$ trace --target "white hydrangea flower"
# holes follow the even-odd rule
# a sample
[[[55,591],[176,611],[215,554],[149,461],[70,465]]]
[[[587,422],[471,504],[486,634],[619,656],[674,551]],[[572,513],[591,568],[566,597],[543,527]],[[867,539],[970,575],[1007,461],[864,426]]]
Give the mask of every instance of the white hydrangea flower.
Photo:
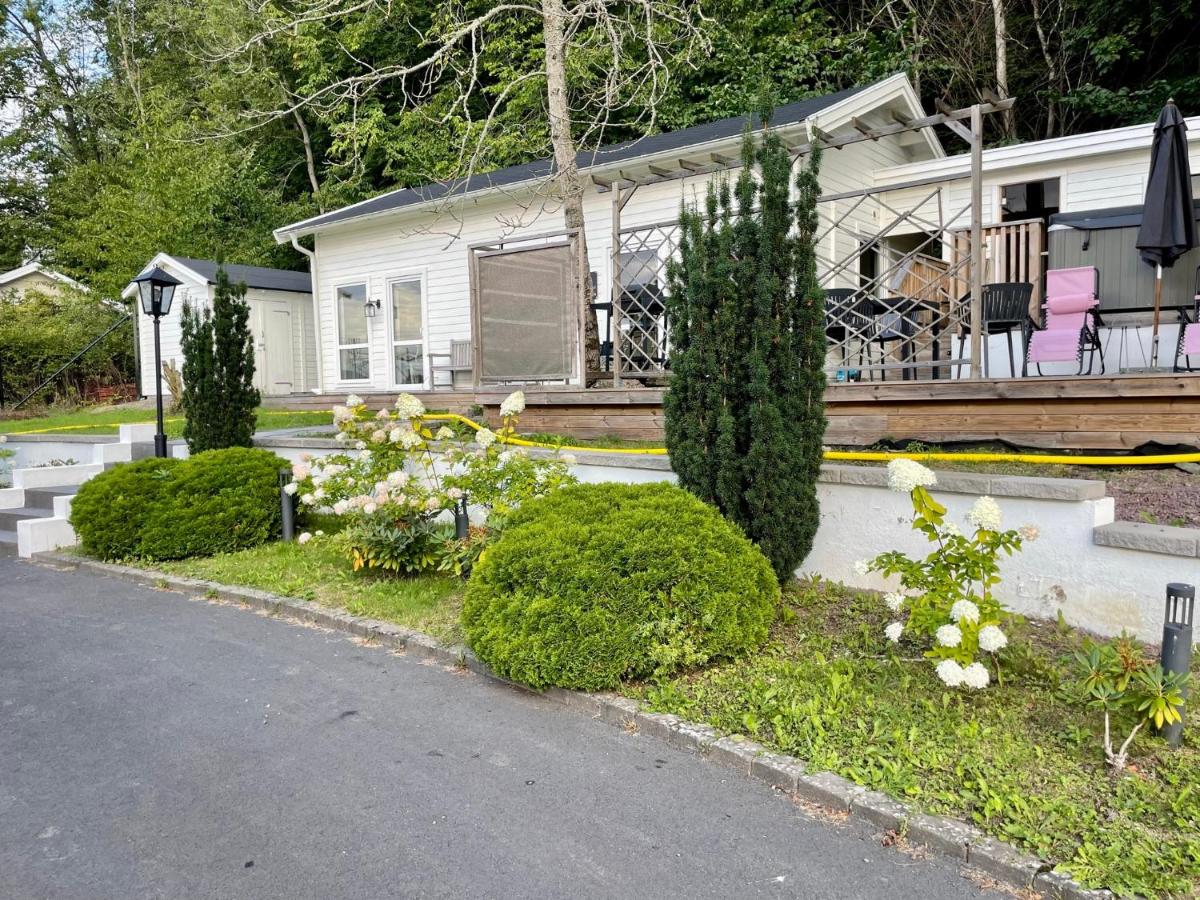
[[[568,465],[572,465],[576,464],[577,460],[576,456],[572,454],[561,454],[559,458],[563,463]]]
[[[349,435],[344,432],[338,432],[335,436],[335,440],[339,442],[344,442],[349,439]]]
[[[359,451],[364,451],[368,448],[366,442],[360,440],[355,443],[355,449]]]
[[[335,424],[340,424],[354,417],[352,412],[346,406],[340,405],[334,405],[332,408],[333,419]]]
[[[1002,519],[1000,507],[990,496],[981,496],[974,503],[966,516],[967,521],[979,529],[991,531],[1000,531]]]
[[[907,598],[902,592],[893,592],[888,594],[884,597],[884,601],[888,608],[893,612],[899,612]]]
[[[456,501],[460,499],[465,495],[462,489],[457,487],[452,487],[447,489],[446,493],[449,498]]]
[[[936,641],[940,646],[949,647],[955,647],[960,645],[962,640],[962,631],[957,625],[947,624],[939,627],[935,634]]]
[[[990,675],[986,667],[978,662],[973,662],[963,670],[963,677],[962,681],[965,686],[975,690],[986,688],[990,680]]]
[[[867,576],[871,571],[871,565],[870,561],[863,559],[859,559],[853,565],[854,571],[860,576]]]
[[[447,426],[444,425],[439,428],[435,434],[435,439],[440,440],[447,440],[455,438],[455,432]]]
[[[295,481],[287,483],[284,487],[284,492],[290,496],[295,495],[299,488],[299,486]]]
[[[391,485],[403,487],[408,483],[409,479],[408,474],[400,470],[396,470],[388,474],[387,479],[387,483]]]
[[[399,440],[400,445],[405,449],[411,449],[417,446],[421,443],[421,437],[411,428],[402,430]]]
[[[317,497],[313,494],[308,494],[301,497],[301,503],[308,505],[315,505],[317,501]]]
[[[978,638],[979,646],[984,652],[995,653],[1005,648],[1008,644],[1008,639],[1004,632],[996,625],[986,625],[979,630]]]
[[[955,522],[946,522],[941,527],[940,532],[943,537],[956,537],[961,535],[961,531]]]
[[[334,503],[332,508],[334,513],[337,515],[344,515],[349,510],[350,506],[349,502],[345,500],[339,500]]]
[[[325,534],[323,530],[318,529],[315,533],[314,537],[323,537]]]
[[[298,543],[302,544],[306,544],[312,539],[312,535],[308,532],[302,532],[297,539]]]
[[[363,512],[367,514],[372,514],[377,511],[377,504],[373,501],[369,501],[363,505]]]
[[[8,441],[8,436],[4,434],[0,434],[0,443],[7,443]]]
[[[382,429],[377,429],[371,433],[371,439],[373,443],[383,443],[387,438],[387,433]]]
[[[378,420],[387,420],[390,418],[390,414],[386,408],[382,408],[376,413],[375,418]]]
[[[497,459],[498,463],[502,466],[507,464],[512,459],[514,454],[511,450],[505,450],[498,454]]]
[[[347,397],[345,405],[348,408],[352,408],[363,405],[364,401],[357,395],[352,393]]]
[[[891,490],[907,494],[912,492],[917,486],[928,487],[936,485],[936,476],[934,472],[922,465],[910,459],[900,458],[891,461],[887,467],[888,485]]]
[[[400,441],[403,430],[399,427],[394,427],[389,434],[389,441],[392,443],[397,443]]]
[[[1032,524],[1026,524],[1018,529],[1019,534],[1023,541],[1030,542],[1037,540],[1040,534],[1038,527]]]
[[[515,416],[524,411],[526,402],[524,392],[519,390],[510,394],[502,403],[500,407],[500,415],[503,417]]]
[[[895,621],[886,626],[884,630],[886,636],[893,644],[899,641],[904,629],[903,622]]]
[[[955,602],[951,608],[950,613],[951,619],[955,622],[961,622],[974,623],[979,621],[980,613],[978,606],[973,601],[964,599]]]
[[[475,434],[475,442],[481,449],[486,449],[496,442],[496,434],[487,428],[482,428]]]
[[[950,687],[957,687],[962,685],[965,679],[965,671],[955,660],[947,659],[938,663],[935,670],[937,675],[942,682]]]
[[[425,409],[421,401],[411,394],[406,393],[399,394],[395,403],[395,408],[399,416],[406,419],[414,419],[425,415]]]

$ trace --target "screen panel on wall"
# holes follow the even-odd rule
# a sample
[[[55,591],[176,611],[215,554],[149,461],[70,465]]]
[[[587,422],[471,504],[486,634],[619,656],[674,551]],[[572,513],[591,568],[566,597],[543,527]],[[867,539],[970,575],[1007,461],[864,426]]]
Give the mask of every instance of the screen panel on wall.
[[[476,258],[478,335],[480,347],[481,381],[568,379],[574,375],[576,321],[572,272],[572,252],[568,243],[526,249],[480,253]]]

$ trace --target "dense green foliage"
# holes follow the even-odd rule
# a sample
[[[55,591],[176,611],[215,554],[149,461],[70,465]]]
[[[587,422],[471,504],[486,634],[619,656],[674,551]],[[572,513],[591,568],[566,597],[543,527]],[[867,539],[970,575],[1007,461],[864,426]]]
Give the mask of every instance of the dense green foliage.
[[[287,465],[284,460],[263,449],[232,448],[201,453],[184,460],[148,460],[120,465],[86,482],[72,506],[71,520],[86,553],[108,559],[139,557],[154,559],[176,559],[230,552],[257,546],[279,536],[281,515],[278,484],[279,470]]]
[[[664,402],[666,439],[673,467],[684,487],[716,506],[762,548],[781,580],[788,579],[810,550],[819,522],[816,488],[824,429],[824,367],[823,294],[816,281],[814,241],[819,153],[813,153],[797,179],[799,195],[794,211],[789,203],[790,155],[777,134],[768,129],[757,148],[748,133],[743,146],[743,166],[732,195],[727,181],[710,184],[704,211],[683,207],[679,259],[668,266],[668,317],[672,324],[671,381]]]
[[[1061,687],[1072,680],[1074,664],[1068,654],[1082,643],[1069,629],[1011,623],[1013,639],[1000,658],[1006,672],[1003,683],[972,694],[946,688],[920,656],[902,644],[897,652],[882,634],[890,613],[880,596],[819,584],[803,584],[785,594],[787,608],[765,652],[636,692],[647,697],[655,709],[709,722],[723,732],[745,734],[806,761],[809,771],[832,771],[932,812],[966,818],[989,833],[1028,848],[1090,886],[1106,886],[1123,896],[1191,896],[1200,884],[1200,745],[1193,725],[1182,749],[1174,752],[1142,730],[1132,747],[1130,761],[1136,768],[1111,778],[1101,747],[1101,718],[1062,694]],[[1132,710],[1117,715],[1116,732],[1127,734],[1135,718]]]
[[[678,488],[665,484],[624,485],[608,483],[570,486],[525,505],[513,515],[499,541],[487,550],[473,571],[464,600],[462,625],[469,645],[497,674],[539,688],[554,686],[587,689],[612,688],[622,679],[662,676],[715,659],[740,655],[759,646],[774,615],[779,592],[769,564],[742,534],[708,506]]]
[[[332,3],[299,27],[280,27],[296,4],[162,1],[35,0],[4,6],[0,43],[0,88],[10,104],[0,131],[0,271],[32,251],[112,299],[156,251],[287,267],[303,261],[270,238],[271,228],[387,189],[460,174],[476,138],[478,167],[498,167],[549,155],[543,80],[530,74],[543,55],[537,17],[520,10],[497,18],[483,40],[477,66],[457,55],[412,92],[391,81],[350,98],[333,93],[288,112],[293,97],[311,95],[348,76],[417,62],[444,36],[450,15],[476,16],[489,5],[474,0],[454,7],[423,0],[400,3]],[[885,0],[766,0],[703,0],[710,53],[667,61],[665,95],[652,116],[636,114],[645,104],[616,108],[595,140],[611,141],[745,113],[768,75],[786,102],[864,82],[907,70],[929,109],[936,98],[962,106],[998,85],[992,3],[964,0],[901,4]],[[1025,139],[1151,120],[1164,99],[1173,95],[1187,114],[1200,111],[1200,82],[1193,61],[1200,23],[1195,0],[1041,0],[1033,5],[1006,0],[1008,92],[1019,99],[1013,120],[990,127],[993,140]],[[568,79],[581,105],[605,102],[600,83],[608,62],[599,50],[576,42],[568,59]],[[454,103],[467,71],[479,88],[469,103]],[[490,103],[499,97],[501,106],[483,134]],[[247,41],[274,24],[263,40]]]
[[[0,293],[0,364],[3,372],[5,401],[11,404],[36,388],[108,329],[126,316],[122,310],[101,304],[94,297],[68,288],[55,296],[29,291],[19,301]],[[45,402],[54,397],[77,399],[93,387],[124,382],[133,370],[133,323],[127,319],[36,397],[33,402]]]
[[[184,385],[181,406],[186,420],[184,434],[191,452],[251,445],[255,427],[255,418],[260,396],[253,379],[255,369],[253,339],[248,326],[249,308],[245,300],[246,285],[232,285],[224,269],[219,267],[211,312],[185,307],[182,320],[181,346],[184,358],[182,372]]]
[[[173,458],[163,459],[152,458],[116,466],[84,483],[72,501],[70,521],[78,536],[83,552],[102,559],[123,559],[140,555],[144,525],[152,510],[162,503],[181,461]]]

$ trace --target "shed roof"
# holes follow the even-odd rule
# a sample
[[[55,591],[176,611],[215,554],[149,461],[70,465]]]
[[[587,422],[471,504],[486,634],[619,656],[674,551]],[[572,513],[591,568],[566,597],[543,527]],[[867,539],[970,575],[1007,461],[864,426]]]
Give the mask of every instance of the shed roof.
[[[252,288],[310,294],[312,289],[310,274],[304,271],[285,270],[266,267],[224,263],[223,267],[233,283],[244,283],[248,288]],[[218,265],[217,261],[171,256],[174,261],[198,275],[210,284],[216,284]]]
[[[304,234],[323,227],[440,199],[453,193],[467,194],[483,190],[512,186],[546,177],[553,172],[552,160],[539,160],[459,179],[391,191],[361,202],[277,229],[276,235]],[[759,115],[741,115],[675,131],[651,135],[578,154],[577,163],[581,170],[594,169],[739,137],[749,123],[751,129],[761,126]],[[856,87],[779,106],[772,113],[771,122],[775,127],[799,124],[825,109],[872,87],[868,85]]]

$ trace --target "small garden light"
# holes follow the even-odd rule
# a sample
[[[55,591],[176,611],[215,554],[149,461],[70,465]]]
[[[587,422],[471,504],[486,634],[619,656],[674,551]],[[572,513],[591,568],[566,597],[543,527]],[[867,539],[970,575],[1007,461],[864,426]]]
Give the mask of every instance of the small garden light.
[[[1164,671],[1186,675],[1190,670],[1191,664],[1196,586],[1182,583],[1169,583],[1166,587],[1166,600],[1161,657],[1161,663]],[[1164,726],[1161,733],[1171,747],[1179,747],[1182,740],[1183,720]],[[1186,699],[1186,686],[1183,693]]]
[[[154,334],[157,429],[154,439],[155,456],[161,458],[167,457],[167,444],[164,426],[162,387],[162,371],[160,341],[160,318],[170,313],[176,287],[183,282],[157,267],[140,275],[132,281],[137,285],[141,306],[144,313],[153,318]]]
[[[294,493],[289,493],[286,486],[293,481],[292,471],[288,468],[281,468],[278,477],[280,491],[281,513],[281,537],[284,542],[292,542],[295,538],[295,527],[296,497]]]

